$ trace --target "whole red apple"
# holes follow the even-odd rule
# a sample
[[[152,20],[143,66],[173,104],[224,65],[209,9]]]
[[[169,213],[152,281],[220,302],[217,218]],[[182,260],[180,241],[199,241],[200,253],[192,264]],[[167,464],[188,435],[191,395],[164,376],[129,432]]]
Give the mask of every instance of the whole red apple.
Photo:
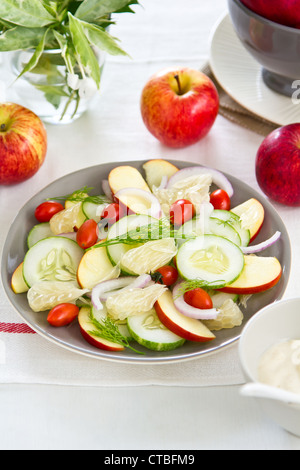
[[[178,69],[170,69],[164,70],[152,76],[142,91],[141,102],[141,110],[143,121],[148,129],[160,142],[169,147],[176,148],[181,148],[194,144],[207,135],[214,123],[218,114],[219,108],[219,96],[216,88],[211,79],[201,72],[190,68],[180,68]]]
[[[39,117],[30,110],[20,105],[12,103],[2,103],[0,106],[0,185],[8,185],[20,183],[32,177],[39,169],[44,162],[47,150],[47,135],[45,127]]]
[[[300,28],[300,15],[299,0],[241,0],[244,5],[252,11],[263,17],[279,24],[296,28]]]
[[[277,129],[265,138],[258,150],[256,160],[256,176],[259,186],[266,195],[275,201],[284,205],[291,206],[300,206],[300,123],[295,123]]]

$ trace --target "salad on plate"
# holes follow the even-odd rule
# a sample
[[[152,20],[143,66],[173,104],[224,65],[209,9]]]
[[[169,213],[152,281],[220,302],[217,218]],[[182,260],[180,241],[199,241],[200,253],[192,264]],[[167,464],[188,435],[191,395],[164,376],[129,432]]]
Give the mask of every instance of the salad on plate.
[[[247,307],[249,297],[273,288],[281,278],[283,270],[277,258],[264,255],[264,250],[279,241],[281,233],[277,232],[264,242],[256,244],[255,240],[263,225],[265,213],[262,203],[253,197],[232,208],[233,187],[225,175],[214,169],[196,166],[180,169],[168,161],[158,159],[147,161],[143,166],[144,174],[131,165],[117,165],[99,185],[99,195],[90,195],[96,189],[84,186],[67,195],[54,195],[50,200],[42,201],[35,211],[36,223],[28,233],[27,242],[28,249],[22,262],[14,272],[11,281],[11,287],[16,295],[25,293],[31,310],[47,316],[48,323],[54,328],[62,328],[76,322],[84,340],[96,348],[109,351],[122,351],[128,347],[139,355],[144,353],[134,347],[138,342],[146,351],[169,351],[179,348],[187,341],[202,343],[215,341],[218,331],[241,326],[244,320],[243,309]]]

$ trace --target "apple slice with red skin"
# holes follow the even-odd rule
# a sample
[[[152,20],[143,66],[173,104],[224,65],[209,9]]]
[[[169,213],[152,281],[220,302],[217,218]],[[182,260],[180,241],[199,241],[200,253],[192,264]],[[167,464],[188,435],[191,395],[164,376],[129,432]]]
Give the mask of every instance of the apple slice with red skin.
[[[141,189],[145,191],[151,192],[149,187],[140,172],[134,167],[125,165],[116,167],[109,173],[108,180],[109,185],[111,190],[114,196],[118,191],[127,188],[134,188]]]
[[[23,261],[16,269],[13,274],[11,281],[11,286],[14,293],[19,294],[26,293],[29,289],[27,285],[24,280],[23,273]]]
[[[169,330],[181,337],[189,341],[198,342],[208,342],[214,340],[215,336],[204,324],[199,321],[185,316],[178,311],[174,304],[172,293],[168,290],[159,298],[155,304],[155,309],[160,320]]]
[[[151,190],[154,186],[158,188],[161,184],[163,178],[167,178],[167,180],[180,170],[177,167],[171,163],[165,160],[159,159],[150,160],[143,165],[144,170],[146,175],[146,181]]]
[[[143,190],[139,188],[124,188],[116,193],[115,197],[123,207],[127,208],[127,214],[135,214],[148,215],[156,219],[161,218],[162,214],[161,206],[159,201],[153,193]]]
[[[115,200],[122,208],[122,212],[127,215],[140,214],[148,214],[156,218],[161,218],[161,209],[160,204],[156,197],[154,196],[145,180],[141,174],[136,168],[129,166],[118,166],[110,172],[108,179],[109,184]]]
[[[240,217],[241,221],[242,228],[250,230],[250,241],[249,243],[253,242],[258,235],[262,227],[264,220],[265,215],[265,211],[263,206],[256,198],[252,198],[248,200],[232,209],[231,208],[231,213],[232,212]]]
[[[249,295],[266,291],[275,286],[279,281],[282,275],[282,268],[280,262],[274,257],[265,257],[246,255],[244,268],[240,276],[234,283],[218,290],[227,293],[235,293],[241,295]]]
[[[91,249],[85,252],[79,264],[77,271],[77,280],[79,284],[82,289],[91,289],[104,280],[108,280],[117,276],[116,272],[116,268],[112,264],[108,256],[107,251],[105,247],[98,246]]]
[[[96,336],[90,332],[93,331],[94,327],[91,322],[89,315],[90,315],[90,307],[82,307],[79,312],[78,319],[79,324],[81,333],[84,339],[90,344],[95,347],[99,349],[108,351],[119,352],[124,350],[123,346],[118,344]]]

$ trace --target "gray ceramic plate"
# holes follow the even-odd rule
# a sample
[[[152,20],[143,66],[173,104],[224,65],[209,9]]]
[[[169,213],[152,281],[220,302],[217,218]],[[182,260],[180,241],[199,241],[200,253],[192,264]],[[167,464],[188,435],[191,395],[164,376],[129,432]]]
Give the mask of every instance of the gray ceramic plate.
[[[237,179],[227,175],[235,189],[235,193],[232,201],[233,207],[252,197],[256,198],[263,203],[265,210],[265,221],[257,242],[269,237],[279,230],[282,234],[281,240],[275,245],[264,252],[264,256],[276,256],[282,264],[283,274],[281,281],[272,289],[264,293],[257,294],[251,298],[245,311],[245,318],[243,326],[230,330],[224,330],[216,334],[216,340],[209,343],[199,343],[187,342],[179,349],[169,352],[155,352],[140,348],[145,354],[137,354],[128,349],[120,353],[113,353],[99,350],[89,345],[82,337],[76,322],[68,327],[56,329],[50,326],[47,322],[45,314],[32,312],[28,305],[26,294],[15,295],[10,286],[11,277],[15,269],[23,260],[26,250],[26,241],[28,232],[36,222],[34,215],[35,208],[45,199],[70,193],[86,185],[95,188],[95,194],[99,194],[102,180],[107,178],[109,171],[118,164],[114,163],[101,165],[84,169],[68,175],[52,183],[26,203],[15,219],[9,231],[3,250],[3,256],[1,268],[2,279],[5,291],[10,301],[25,323],[46,339],[53,342],[57,345],[77,353],[98,359],[137,364],[169,363],[192,359],[211,354],[236,342],[240,337],[243,327],[252,316],[259,310],[272,302],[281,299],[286,289],[290,272],[291,258],[291,248],[288,233],[281,219],[271,204],[257,192]],[[143,161],[137,162],[121,162],[136,167],[142,172]],[[172,161],[172,163],[180,168],[195,165],[185,162]]]

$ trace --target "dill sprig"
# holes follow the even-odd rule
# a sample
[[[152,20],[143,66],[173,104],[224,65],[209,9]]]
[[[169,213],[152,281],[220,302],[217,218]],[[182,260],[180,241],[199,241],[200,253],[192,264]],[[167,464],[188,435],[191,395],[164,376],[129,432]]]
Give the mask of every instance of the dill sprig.
[[[98,195],[94,196],[88,194],[95,188],[91,187],[84,186],[84,187],[73,192],[73,193],[62,196],[52,197],[53,198],[48,198],[48,200],[66,201],[75,202],[90,202],[94,204],[105,204],[110,202],[106,196],[104,195]]]
[[[92,335],[120,345],[130,349],[136,353],[141,354],[145,354],[142,352],[137,350],[130,345],[127,338],[121,333],[116,323],[112,319],[107,316],[99,321],[93,315],[91,310],[89,316],[92,325],[93,325],[95,329],[87,332]]]
[[[162,219],[154,221],[146,225],[140,226],[126,232],[114,238],[108,239],[93,247],[94,248],[98,246],[104,247],[121,244],[132,245],[143,244],[147,242],[152,241],[169,238],[187,238],[183,235],[178,236],[178,231],[170,223],[169,218],[162,218]]]
[[[187,292],[193,290],[197,288],[200,288],[208,290],[212,290],[217,289],[224,286],[226,281],[222,280],[212,281],[210,282],[205,280],[199,279],[194,279],[192,280],[187,280],[182,282],[179,289],[178,290],[178,297],[179,297],[183,295]]]

